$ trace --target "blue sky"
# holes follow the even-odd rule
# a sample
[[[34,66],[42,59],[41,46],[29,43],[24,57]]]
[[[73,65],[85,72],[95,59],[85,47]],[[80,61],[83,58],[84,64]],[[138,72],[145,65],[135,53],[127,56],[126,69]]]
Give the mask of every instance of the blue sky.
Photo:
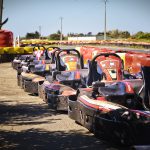
[[[65,35],[70,32],[77,33],[86,33],[91,32],[95,34],[99,32],[103,32],[104,28],[104,0],[4,0],[3,21],[6,17],[10,18],[6,25],[4,25],[3,29],[7,29],[13,31],[15,35],[25,36],[27,32],[34,32],[39,30],[39,26],[41,26],[41,32],[43,36],[46,36],[56,32],[60,29],[60,17],[63,17],[63,32]],[[119,29],[120,30],[128,30],[131,34],[135,33],[139,31],[150,32],[150,0],[108,0],[107,7],[107,30]]]

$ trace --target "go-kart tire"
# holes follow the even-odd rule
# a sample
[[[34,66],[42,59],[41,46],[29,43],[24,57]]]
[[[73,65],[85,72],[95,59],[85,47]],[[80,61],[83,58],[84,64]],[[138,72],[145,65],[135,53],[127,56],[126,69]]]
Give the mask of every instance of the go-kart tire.
[[[68,114],[69,118],[70,118],[76,121],[77,123],[77,117],[78,113],[77,109],[78,111],[77,106],[77,99],[76,95],[72,95],[68,97]]]
[[[24,83],[24,91],[32,94],[36,94],[37,96],[38,92],[38,83],[32,82],[32,80],[25,80]]]
[[[31,82],[33,81],[24,80],[24,88],[23,88],[25,92],[30,92],[31,88]]]
[[[14,67],[14,63],[12,61],[11,66],[14,70],[15,68]]]
[[[132,132],[135,132],[131,130],[130,130],[129,126],[125,122],[121,123],[118,122],[106,121],[109,120],[102,117],[95,117],[93,124],[93,132],[95,136],[109,142],[113,144],[116,144],[122,146],[129,146],[133,144],[134,144],[134,138],[132,134]]]
[[[24,91],[26,92],[30,92],[31,88],[31,82],[33,81],[29,81],[25,80],[24,83]]]
[[[60,96],[53,94],[51,94],[47,93],[47,100],[46,98],[49,108],[54,110],[57,111],[64,111],[65,112],[66,111],[67,113],[68,109],[68,101],[67,96]]]
[[[62,111],[68,111],[68,97],[66,96],[58,96],[57,110]]]
[[[22,69],[19,65],[17,69],[17,74],[20,75],[21,75],[22,71]]]
[[[24,80],[25,80],[23,76],[21,74],[20,79],[21,88],[24,89]]]
[[[43,99],[43,101],[46,101],[46,96],[45,89],[43,85],[44,84],[38,84],[38,94],[41,99]]]
[[[17,85],[20,86],[21,86],[21,75],[17,75]]]
[[[124,129],[125,130],[120,131],[122,132],[117,132],[117,135],[119,140],[114,142],[116,142],[116,144],[125,146],[129,146],[133,144],[134,144],[133,135],[132,137],[131,133],[128,132],[130,131],[128,131]]]
[[[38,95],[38,82],[33,82],[31,83],[32,87],[32,94],[34,94]]]

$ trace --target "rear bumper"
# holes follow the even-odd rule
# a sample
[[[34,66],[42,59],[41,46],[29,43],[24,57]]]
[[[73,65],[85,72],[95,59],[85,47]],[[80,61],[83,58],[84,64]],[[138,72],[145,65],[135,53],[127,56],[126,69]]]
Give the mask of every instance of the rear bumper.
[[[93,132],[94,120],[94,118],[96,114],[97,110],[87,106],[80,102],[75,100],[75,95],[71,95],[70,97],[69,95],[68,102],[68,113],[69,117],[77,122],[82,125],[89,130]]]
[[[32,94],[38,94],[38,82],[32,82],[32,80],[24,80],[24,88],[25,92],[28,92]]]
[[[56,110],[64,111],[68,111],[68,101],[66,96],[59,95],[49,94],[48,92],[47,97],[47,101],[50,108]]]
[[[107,112],[105,112],[98,110],[86,105],[80,101],[78,101],[76,96],[74,94],[73,96],[69,96],[68,101],[68,113],[69,117],[82,125],[94,133],[96,136],[105,140],[116,144],[129,146],[130,145],[149,145],[150,143],[150,122],[139,121],[139,120],[135,118],[134,120],[127,120],[123,118],[121,117],[123,116],[114,116],[116,115],[114,114],[119,115],[118,113],[111,114],[111,115]]]
[[[13,69],[17,70],[20,65],[21,62],[12,62],[12,65]]]

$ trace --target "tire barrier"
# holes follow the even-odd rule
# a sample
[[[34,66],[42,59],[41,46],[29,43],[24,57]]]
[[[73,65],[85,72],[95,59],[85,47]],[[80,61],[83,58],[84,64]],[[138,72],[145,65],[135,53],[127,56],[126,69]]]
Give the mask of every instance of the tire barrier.
[[[33,47],[0,47],[0,62],[9,62],[13,60],[15,56],[16,57],[18,55],[32,54],[33,52]]]
[[[81,45],[79,46],[84,45],[93,45],[97,46],[102,45],[115,46],[132,47],[138,47],[136,46],[148,49],[150,48],[150,43],[144,42],[135,42],[131,41],[115,40],[108,40],[104,41],[106,40],[89,41],[56,41],[42,40],[36,39],[34,40],[22,40],[20,43],[20,44],[25,46],[32,45],[42,44],[45,45],[56,45],[54,44],[59,45]]]

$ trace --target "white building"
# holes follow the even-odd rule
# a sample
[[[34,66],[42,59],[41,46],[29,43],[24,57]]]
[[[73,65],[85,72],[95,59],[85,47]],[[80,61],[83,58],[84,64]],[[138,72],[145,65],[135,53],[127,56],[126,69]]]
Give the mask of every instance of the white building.
[[[96,39],[96,36],[87,36],[85,37],[68,37],[68,41],[96,41],[97,37]]]

